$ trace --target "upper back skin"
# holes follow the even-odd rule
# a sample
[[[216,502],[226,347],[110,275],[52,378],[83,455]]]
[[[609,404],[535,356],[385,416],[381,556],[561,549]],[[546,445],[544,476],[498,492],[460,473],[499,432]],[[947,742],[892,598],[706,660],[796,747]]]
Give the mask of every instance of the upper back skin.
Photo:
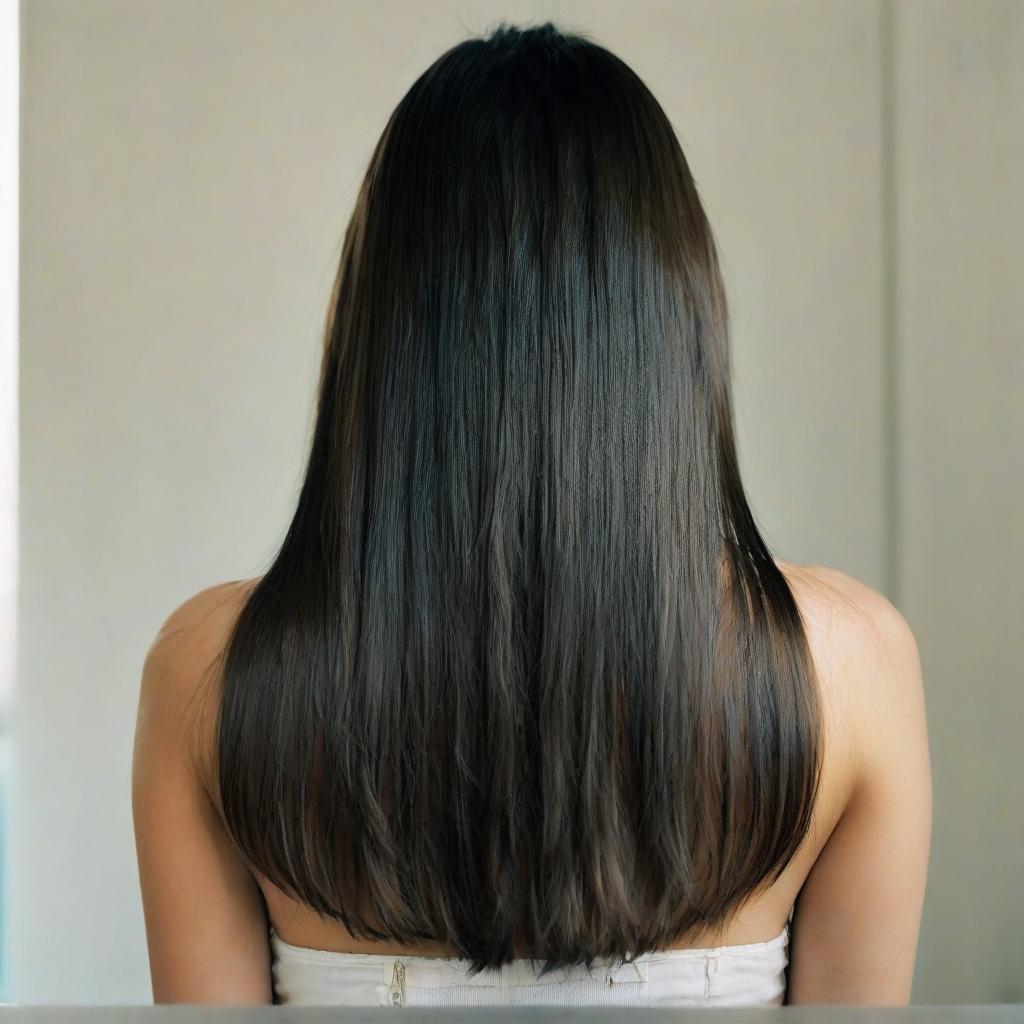
[[[806,885],[856,792],[865,741],[889,683],[880,667],[916,659],[914,640],[901,614],[879,593],[842,572],[819,566],[800,566],[779,561],[778,565],[789,582],[804,621],[822,699],[824,742],[823,770],[810,833],[779,879],[766,892],[744,904],[733,920],[710,939],[685,937],[674,948],[764,942],[780,933],[795,908],[790,958],[799,953],[801,942],[818,942],[824,933],[822,921],[834,919],[838,928],[845,911],[833,911],[821,902],[835,898],[835,873],[851,869],[842,859],[857,849],[844,834],[837,842],[852,852],[836,848],[819,884]],[[269,921],[284,941],[299,946],[331,951],[456,956],[454,949],[436,943],[414,947],[355,939],[340,925],[295,902],[254,870]],[[257,578],[220,584],[201,591],[173,613],[176,643],[191,650],[186,656],[192,665],[206,663],[220,651],[237,613]],[[808,1002],[831,969],[835,986],[843,987],[838,968],[823,966],[819,975],[789,980],[805,987]],[[893,983],[889,1002],[900,1004],[909,988],[906,965]],[[203,779],[212,803],[217,804],[217,790],[211,778]],[[885,645],[903,646],[894,660]],[[808,920],[806,940],[802,935],[801,918]]]

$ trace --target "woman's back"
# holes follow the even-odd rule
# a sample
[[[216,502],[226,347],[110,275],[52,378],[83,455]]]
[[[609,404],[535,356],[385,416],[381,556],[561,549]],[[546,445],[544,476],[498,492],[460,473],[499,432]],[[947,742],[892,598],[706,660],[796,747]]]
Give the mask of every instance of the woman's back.
[[[826,753],[812,829],[801,848],[777,882],[762,895],[748,902],[731,925],[712,936],[714,946],[753,944],[777,940],[789,918],[797,896],[820,851],[847,804],[851,788],[852,762],[847,720],[830,720],[832,727],[826,743]],[[277,935],[290,944],[325,951],[396,954],[413,952],[433,956],[454,956],[457,952],[449,947],[425,944],[410,948],[386,942],[355,941],[337,922],[323,920],[308,908],[298,904],[261,876],[257,876]],[[828,631],[828,621],[843,612],[839,587],[856,587],[853,581],[844,584],[833,571],[779,564],[796,590],[802,610],[817,638],[809,637],[816,664],[834,668],[838,652],[829,654],[828,645],[837,641]],[[821,679],[826,709],[836,707],[835,683],[826,676]],[[256,581],[246,581],[231,598],[238,602]],[[687,948],[695,943],[686,938],[674,948]],[[518,956],[525,956],[528,952],[520,947]]]
[[[235,883],[258,888],[268,941],[274,998],[279,1002],[410,1005],[481,1000],[682,1005],[739,1005],[780,1002],[788,985],[788,1002],[840,1000],[844,976],[855,993],[857,978],[844,958],[844,930],[852,952],[857,935],[876,926],[874,953],[858,952],[858,959],[887,961],[893,1003],[908,992],[917,934],[913,906],[922,897],[921,850],[899,849],[901,837],[919,834],[930,824],[930,792],[921,755],[923,714],[915,714],[921,682],[895,669],[917,653],[902,616],[879,594],[844,574],[820,566],[805,567],[779,562],[803,616],[823,700],[826,739],[821,782],[809,835],[776,882],[744,906],[729,925],[700,943],[687,940],[621,968],[553,972],[544,986],[521,985],[536,974],[525,959],[471,982],[451,947],[356,940],[339,924],[296,902],[251,867]],[[180,606],[168,620],[150,654],[163,665],[165,681],[176,689],[162,698],[181,708],[190,703],[202,668],[217,657],[245,599],[258,579],[209,587]],[[859,804],[873,798],[893,822],[890,864],[884,862],[885,838],[872,831],[878,826]],[[892,713],[891,739],[884,745],[877,738],[887,705]],[[852,889],[858,874],[879,880],[876,891]],[[204,777],[202,791],[217,805],[217,787]],[[899,802],[902,751],[905,793],[918,799]],[[211,722],[202,721],[198,731],[212,743]],[[888,772],[895,783],[887,793],[878,781]],[[871,863],[856,863],[861,851],[875,857]]]

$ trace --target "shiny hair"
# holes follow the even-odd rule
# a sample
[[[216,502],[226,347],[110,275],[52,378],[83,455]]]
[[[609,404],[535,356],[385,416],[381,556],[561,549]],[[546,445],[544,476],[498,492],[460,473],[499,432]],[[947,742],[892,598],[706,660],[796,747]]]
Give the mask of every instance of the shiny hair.
[[[228,833],[249,863],[284,892],[361,938],[445,943],[479,970],[508,963],[520,948],[549,967],[629,959],[725,922],[743,902],[775,882],[808,832],[821,769],[821,711],[810,652],[793,593],[756,527],[739,474],[732,411],[726,304],[714,239],[686,160],[663,108],[628,64],[582,34],[503,23],[446,51],[417,78],[391,115],[373,152],[346,232],[326,325],[311,450],[292,522],[274,559],[241,608],[220,661],[214,752],[215,785]]]

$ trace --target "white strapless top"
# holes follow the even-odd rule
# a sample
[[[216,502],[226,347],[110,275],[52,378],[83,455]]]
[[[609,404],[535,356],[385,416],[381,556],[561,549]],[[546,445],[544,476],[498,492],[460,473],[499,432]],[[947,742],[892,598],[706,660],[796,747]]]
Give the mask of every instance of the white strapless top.
[[[454,958],[321,951],[287,944],[270,927],[275,1001],[282,1004],[352,1006],[467,1006],[504,1005],[591,1006],[727,1006],[782,1005],[785,996],[790,922],[779,935],[764,942],[652,952],[620,967],[596,965],[589,974],[583,966],[558,969],[537,978],[541,966],[524,959],[469,977],[467,971],[468,961]]]

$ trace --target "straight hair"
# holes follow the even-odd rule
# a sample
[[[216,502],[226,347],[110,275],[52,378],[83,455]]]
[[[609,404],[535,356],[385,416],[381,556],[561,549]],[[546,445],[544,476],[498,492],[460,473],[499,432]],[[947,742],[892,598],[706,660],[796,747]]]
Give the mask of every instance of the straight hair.
[[[605,959],[621,963],[723,924],[747,900],[776,881],[808,832],[821,769],[821,707],[807,639],[793,593],[756,527],[740,478],[733,425],[726,300],[713,236],[678,138],[658,101],[628,64],[582,34],[500,23],[486,35],[453,45],[418,77],[393,111],[372,154],[344,240],[327,319],[311,448],[294,515],[277,555],[246,598],[218,662],[211,767],[227,831],[247,862],[288,895],[362,939],[445,943],[479,971],[509,963],[521,948],[547,969]]]

